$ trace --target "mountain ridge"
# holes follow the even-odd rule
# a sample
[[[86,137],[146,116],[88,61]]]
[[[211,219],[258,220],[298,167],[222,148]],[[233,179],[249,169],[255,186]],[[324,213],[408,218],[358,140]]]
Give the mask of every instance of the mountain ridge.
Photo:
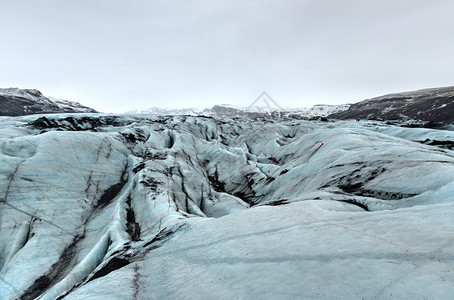
[[[5,88],[0,88],[0,116],[19,116],[35,114],[69,113],[97,113],[98,111],[74,101],[59,99],[52,97],[45,97],[39,90],[35,89]]]
[[[388,94],[368,99],[352,104],[333,105],[319,104],[309,108],[282,108],[272,109],[268,107],[255,106],[251,107],[242,107],[223,104],[203,109],[190,108],[176,109],[170,109],[155,107],[149,109],[129,111],[124,114],[129,115],[159,115],[166,116],[177,115],[231,117],[240,116],[252,118],[267,116],[283,116],[304,119],[324,118],[345,120],[350,119],[356,119],[396,121],[419,121],[443,124],[454,124],[454,86],[424,89],[406,92]],[[97,111],[74,101],[63,100],[45,96],[37,89],[2,88],[0,92],[0,115],[7,116],[18,116],[34,114],[71,113],[97,113]]]
[[[388,94],[368,99],[352,104],[347,110],[329,115],[328,118],[339,119],[359,119],[382,120],[397,120],[402,121],[415,120],[454,124],[454,86],[449,87],[431,88],[399,93]]]
[[[317,117],[325,117],[333,113],[339,112],[348,109],[349,104],[334,105],[324,104],[317,104],[310,108],[305,107],[295,108],[270,109],[267,107],[243,107],[226,104],[218,104],[208,108],[202,109],[192,108],[170,109],[155,107],[149,108],[149,109],[129,111],[125,113],[132,115],[136,114],[143,115],[171,115],[212,116],[224,117],[243,116],[257,117],[258,116],[278,114],[285,116],[296,116],[308,118]]]

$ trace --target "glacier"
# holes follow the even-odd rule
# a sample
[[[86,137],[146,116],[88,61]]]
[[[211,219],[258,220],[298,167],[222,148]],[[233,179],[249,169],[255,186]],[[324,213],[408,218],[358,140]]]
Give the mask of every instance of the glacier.
[[[55,114],[0,118],[0,299],[293,299],[338,298],[361,299],[418,298],[450,299],[454,293],[454,131],[403,127],[373,121],[307,121],[284,116],[239,117],[119,115],[99,114]]]

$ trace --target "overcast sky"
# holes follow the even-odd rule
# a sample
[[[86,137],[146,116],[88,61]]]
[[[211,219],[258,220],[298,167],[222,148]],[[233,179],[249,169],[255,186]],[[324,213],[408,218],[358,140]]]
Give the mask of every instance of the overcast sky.
[[[311,106],[320,103],[337,104],[354,102],[387,93],[434,87],[454,85],[454,0],[244,0],[206,0],[163,1],[147,0],[0,0],[0,87],[37,88],[47,95],[77,101],[104,112],[121,112],[152,107],[207,107],[220,103],[248,106],[265,90],[283,107]]]

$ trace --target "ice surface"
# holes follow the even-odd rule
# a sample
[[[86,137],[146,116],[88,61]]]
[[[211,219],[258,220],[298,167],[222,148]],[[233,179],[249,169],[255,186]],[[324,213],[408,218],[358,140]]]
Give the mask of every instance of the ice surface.
[[[191,299],[272,298],[276,299],[317,298],[379,299],[384,298],[425,298],[448,299],[454,292],[453,258],[454,236],[454,152],[448,147],[454,140],[453,131],[416,128],[404,128],[378,122],[312,122],[287,118],[232,119],[208,117],[80,114],[0,118],[0,299],[54,299],[61,296],[67,299]]]
[[[453,229],[451,216],[454,208],[451,204],[369,213],[340,202],[319,200],[293,203],[286,206],[271,207],[267,206],[254,208],[217,219],[204,219],[192,222],[188,228],[183,229],[164,245],[148,253],[142,261],[135,262],[117,272],[107,275],[97,286],[95,282],[82,287],[69,295],[67,299],[83,299],[114,290],[124,291],[119,284],[132,294],[142,295],[148,299],[330,299],[417,299],[450,299],[453,291]],[[120,283],[117,278],[125,278]],[[127,295],[120,299],[128,299]]]

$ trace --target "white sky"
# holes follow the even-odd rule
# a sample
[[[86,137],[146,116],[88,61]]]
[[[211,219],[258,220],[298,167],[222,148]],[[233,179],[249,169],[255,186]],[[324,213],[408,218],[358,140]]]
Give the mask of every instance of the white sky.
[[[77,101],[104,112],[120,112],[157,106],[170,108],[183,107],[209,107],[216,104],[229,104],[248,106],[265,90],[283,107],[311,106],[320,103],[337,104],[354,102],[388,93],[424,88],[454,85],[454,0],[248,0],[236,1],[166,0],[0,0],[0,87],[37,88],[46,95]]]

